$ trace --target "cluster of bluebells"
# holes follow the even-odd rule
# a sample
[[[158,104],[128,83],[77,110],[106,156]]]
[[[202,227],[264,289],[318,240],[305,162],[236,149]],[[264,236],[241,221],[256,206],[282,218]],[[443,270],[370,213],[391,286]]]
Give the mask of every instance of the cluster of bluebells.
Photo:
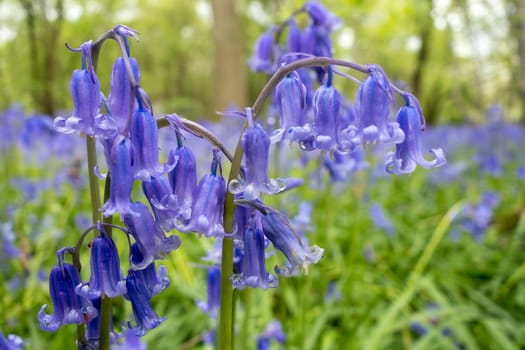
[[[185,140],[185,132],[205,137],[204,127],[192,129],[176,114],[164,116],[171,126],[169,130],[177,145],[169,150],[166,162],[160,162],[158,125],[150,99],[140,85],[140,71],[137,61],[130,55],[129,38],[136,37],[136,31],[119,24],[108,35],[120,44],[123,54],[114,61],[108,98],[103,94],[95,70],[92,54],[97,44],[89,40],[73,51],[81,53],[81,68],[74,71],[69,85],[74,107],[72,116],[55,118],[54,128],[63,134],[80,133],[96,140],[103,148],[108,174],[102,175],[97,167],[89,170],[109,182],[109,197],[100,210],[105,217],[119,215],[130,243],[128,275],[122,274],[118,249],[106,225],[99,223],[91,227],[99,234],[91,241],[90,278],[83,282],[76,267],[64,260],[65,253],[78,254],[75,248],[64,248],[57,251],[58,263],[51,271],[49,284],[54,313],[46,313],[47,305],[42,306],[38,316],[42,330],[54,331],[66,324],[87,323],[86,339],[91,344],[98,344],[102,299],[122,296],[131,303],[134,319],[126,327],[139,337],[163,321],[152,308],[151,299],[169,285],[166,268],[155,264],[181,245],[181,239],[175,235],[166,235],[173,230],[216,239],[218,251],[225,237],[234,241],[234,270],[230,280],[235,289],[253,288],[268,289],[278,286],[278,276],[291,276],[307,272],[310,264],[318,263],[323,255],[323,248],[309,244],[303,234],[310,229],[311,205],[302,205],[298,216],[291,221],[285,213],[265,204],[265,196],[276,195],[300,185],[302,180],[271,178],[268,173],[270,145],[285,141],[297,143],[303,151],[320,150],[326,167],[342,178],[357,168],[355,158],[346,155],[357,154],[360,144],[395,143],[395,151],[385,155],[386,170],[395,174],[411,173],[417,165],[429,168],[445,164],[445,158],[442,149],[433,149],[434,159],[429,161],[423,157],[420,140],[425,122],[416,97],[394,87],[381,67],[372,64],[360,71],[369,75],[359,84],[354,104],[337,90],[334,84],[337,71],[334,65],[293,70],[275,86],[270,113],[278,113],[279,125],[270,131],[250,107],[241,113],[247,122],[239,141],[243,155],[238,176],[228,184],[222,174],[222,153],[235,162],[221,145],[212,151],[210,169],[198,180],[196,156]],[[250,64],[253,69],[271,74],[285,66],[309,56],[332,57],[330,33],[338,27],[340,20],[317,2],[311,1],[281,26],[272,28],[260,37]],[[207,280],[208,299],[197,304],[214,318],[220,306],[221,252],[211,252]],[[235,200],[233,232],[226,232],[223,222],[228,190]],[[281,253],[286,261],[269,272],[266,266],[267,250],[272,247]],[[260,349],[272,338],[284,342],[280,328],[261,340]],[[309,26],[300,29],[294,18],[302,12],[309,16]],[[392,121],[396,90],[405,102]],[[145,202],[133,200],[135,182],[140,182]],[[287,31],[287,46],[277,41]]]
[[[24,343],[22,339],[18,336],[13,334],[9,334],[6,338],[0,330],[0,349],[5,350],[20,350],[24,348]]]
[[[287,75],[276,87],[270,110],[270,118],[277,114],[279,122],[271,137],[272,142],[288,140],[299,144],[300,148],[307,151],[320,150],[329,152],[330,157],[325,157],[324,164],[335,181],[346,179],[348,174],[359,164],[354,156],[346,156],[347,153],[359,150],[362,144],[395,144],[395,151],[385,154],[385,167],[388,172],[396,174],[405,174],[413,172],[417,165],[427,168],[438,167],[446,163],[444,152],[439,148],[429,150],[435,157],[431,160],[425,159],[421,143],[421,133],[425,126],[425,120],[417,98],[410,93],[401,91],[393,85],[381,67],[377,65],[366,66],[367,77],[362,82],[338,71],[329,65],[324,67],[302,68]],[[252,70],[272,74],[280,68],[305,57],[332,57],[332,48],[330,34],[340,25],[340,20],[317,1],[309,1],[290,18],[278,26],[273,27],[259,37],[252,57],[249,62]],[[336,73],[359,83],[354,102],[342,95],[333,84]],[[304,28],[298,27],[295,17],[305,12],[309,19],[308,25]],[[402,105],[395,114],[393,109],[396,104],[395,92],[400,94]],[[287,38],[285,44],[278,41],[283,37]]]

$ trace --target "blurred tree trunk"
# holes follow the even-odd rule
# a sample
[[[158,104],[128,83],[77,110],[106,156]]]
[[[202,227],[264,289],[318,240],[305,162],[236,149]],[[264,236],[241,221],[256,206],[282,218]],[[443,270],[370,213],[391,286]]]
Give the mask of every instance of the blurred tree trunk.
[[[507,15],[510,27],[510,35],[516,46],[517,63],[512,67],[513,73],[514,85],[516,89],[521,109],[520,121],[525,122],[525,0],[507,0]]]
[[[223,111],[233,105],[243,108],[246,106],[247,92],[246,73],[242,32],[238,17],[235,10],[235,0],[211,0],[214,18],[213,36],[214,46],[213,91],[213,112],[218,111]]]
[[[48,19],[47,10],[47,4],[45,0],[38,2],[30,0],[20,0],[25,13],[25,20],[28,34],[30,71],[32,83],[31,86],[31,94],[33,102],[33,107],[39,112],[52,116],[54,115],[56,107],[54,94],[53,94],[56,77],[56,73],[58,64],[56,55],[57,51],[58,39],[60,35],[64,16],[63,0],[56,0],[54,8],[56,18],[52,20]]]

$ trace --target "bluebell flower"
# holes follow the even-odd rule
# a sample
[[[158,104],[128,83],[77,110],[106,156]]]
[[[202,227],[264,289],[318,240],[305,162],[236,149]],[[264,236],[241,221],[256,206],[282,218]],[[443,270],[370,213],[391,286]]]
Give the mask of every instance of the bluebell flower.
[[[248,122],[248,126],[244,132],[241,139],[244,155],[244,176],[239,180],[234,179],[229,183],[228,187],[231,193],[236,194],[242,193],[245,200],[253,200],[260,197],[261,193],[270,195],[282,192],[285,188],[286,184],[284,180],[280,179],[270,179],[268,175],[268,166],[269,156],[270,138],[260,123],[255,123],[253,117],[251,109],[247,107],[246,112]]]
[[[144,335],[146,331],[157,327],[166,319],[165,317],[161,318],[156,314],[152,307],[150,300],[150,293],[145,285],[143,280],[138,271],[129,270],[128,275],[125,282],[127,291],[126,296],[131,302],[136,326],[134,327],[129,327],[136,330],[136,334],[140,336]]]
[[[111,350],[147,350],[146,344],[142,342],[140,336],[138,336],[136,331],[132,329],[125,329],[121,334],[117,342],[111,345]]]
[[[198,300],[197,305],[202,311],[208,314],[212,318],[216,317],[220,306],[220,294],[221,276],[221,272],[220,267],[216,266],[208,268],[207,275],[207,300],[206,302]]]
[[[1,232],[2,249],[0,252],[0,258],[4,257],[4,256],[8,259],[13,259],[18,257],[20,253],[18,248],[16,248],[15,244],[15,240],[16,236],[13,230],[13,224],[11,221],[3,223],[0,224]],[[0,260],[1,264],[6,262],[1,259]]]
[[[297,25],[293,18],[288,21],[287,49],[291,53],[295,52],[300,53],[301,51],[302,34],[301,30]],[[291,60],[295,60],[297,56],[293,55]]]
[[[145,287],[150,298],[158,294],[162,291],[169,286],[170,282],[167,273],[166,267],[162,265],[158,267],[158,272],[157,272],[154,261],[147,266],[143,269],[139,270],[135,270],[136,272],[136,278],[141,279],[143,284]],[[131,247],[131,265],[135,265],[140,264],[140,262],[144,260],[141,252],[138,245],[135,242]]]
[[[474,239],[478,242],[482,241],[487,229],[491,223],[493,216],[493,212],[500,201],[500,196],[498,193],[490,191],[485,191],[477,204],[468,203],[463,207],[461,212],[456,220],[467,233],[471,234]],[[457,233],[453,231],[453,236],[457,236]]]
[[[142,202],[135,202],[131,205],[133,213],[123,215],[123,220],[137,244],[139,250],[142,255],[142,260],[137,257],[131,260],[131,266],[135,269],[142,269],[151,264],[154,259],[164,259],[171,251],[177,249],[181,243],[179,236],[174,235],[166,237],[158,224],[154,219],[148,208]]]
[[[156,220],[165,231],[169,231],[175,227],[175,223],[177,212],[174,207],[175,197],[172,193],[172,190],[167,178],[163,177],[153,177],[148,181],[142,181],[142,188],[145,195],[155,216]]]
[[[323,5],[317,1],[309,1],[305,3],[304,8],[311,19],[315,25],[320,25],[331,31],[338,28],[342,23],[341,19],[331,12]]]
[[[396,145],[395,153],[391,151],[385,155],[385,166],[387,171],[396,175],[403,174],[412,173],[415,169],[417,165],[427,168],[439,167],[446,163],[446,159],[443,150],[440,148],[429,150],[436,157],[431,161],[427,161],[422,154],[420,135],[425,125],[424,118],[417,100],[413,95],[406,93],[404,95],[406,106],[400,108],[397,115],[397,120],[405,136],[404,141]]]
[[[133,176],[135,169],[135,164],[133,146],[129,138],[119,135],[113,140],[105,140],[104,147],[105,145],[106,160],[111,178],[110,185],[110,194],[109,198],[102,208],[104,215],[109,216],[117,212],[124,214],[131,212],[131,194],[133,186]]]
[[[382,208],[379,203],[372,203],[369,210],[370,217],[371,217],[376,227],[383,230],[390,236],[395,233],[395,228],[392,222],[385,214]]]
[[[176,159],[171,158],[172,162],[164,165],[159,164],[158,134],[158,130],[156,120],[151,112],[146,106],[140,91],[137,91],[138,109],[133,115],[131,122],[130,135],[131,141],[134,147],[135,153],[135,178],[145,181],[149,181],[153,177],[161,176],[171,170],[175,165]]]
[[[232,276],[232,283],[235,288],[239,289],[243,289],[248,286],[254,288],[260,288],[264,290],[277,287],[278,281],[275,276],[266,271],[265,258],[265,239],[260,222],[256,222],[260,220],[254,220],[251,226],[244,231],[242,261],[239,273]]]
[[[361,83],[356,94],[356,112],[359,120],[358,135],[359,141],[365,143],[399,143],[403,141],[404,135],[397,122],[389,122],[389,118],[393,105],[393,92],[388,78],[381,67],[376,65],[369,65],[368,70],[370,75]]]
[[[42,330],[54,332],[58,330],[62,325],[86,323],[99,315],[89,300],[75,293],[75,288],[82,283],[78,272],[72,264],[62,263],[57,266],[53,267],[50,274],[49,283],[49,287],[50,295],[53,306],[53,314],[49,315],[44,312],[48,305],[43,305],[38,314],[38,319]]]
[[[219,150],[213,150],[213,159],[211,167],[211,172],[203,176],[198,187],[198,194],[193,206],[191,219],[189,225],[190,230],[209,237],[219,237],[224,235],[223,218],[224,202],[226,187],[220,164]]]
[[[285,266],[280,267],[276,265],[275,270],[278,275],[287,276],[297,275],[300,272],[308,273],[308,264],[316,263],[322,258],[324,250],[319,247],[314,245],[306,248],[302,245],[300,237],[293,229],[291,224],[285,215],[266,205],[261,202],[237,200],[237,204],[244,205],[250,205],[259,210],[262,214],[261,221],[264,234],[272,243],[275,248],[283,253],[288,262]]]
[[[275,88],[275,99],[280,117],[280,128],[275,131],[272,137],[272,142],[276,142],[285,138],[294,141],[303,141],[305,132],[301,129],[305,126],[306,120],[306,89],[301,80],[299,73],[294,71],[282,80]]]
[[[332,83],[332,71],[328,67],[327,80],[326,84],[320,86],[316,92],[313,99],[314,125],[314,129],[316,133],[315,142],[314,144],[317,149],[328,150],[337,148],[339,143],[339,123],[342,100],[341,96]]]
[[[264,332],[258,337],[257,342],[257,350],[270,350],[271,340],[274,340],[282,344],[286,343],[286,337],[282,329],[281,323],[277,320],[272,320],[267,326]]]
[[[91,246],[91,253],[90,260],[91,276],[89,282],[80,284],[76,286],[76,293],[81,296],[91,299],[99,298],[104,295],[112,298],[124,294],[126,290],[125,282],[120,269],[120,262],[116,246],[112,238],[108,236],[102,226],[99,226],[100,235],[93,240]]]
[[[113,65],[110,82],[110,92],[108,100],[110,113],[118,128],[119,132],[124,132],[127,128],[132,115],[137,111],[138,105],[134,92],[131,87],[130,81],[123,57],[118,57],[115,61]],[[135,81],[138,84],[140,80],[140,74],[137,61],[133,58],[129,57]]]
[[[3,350],[22,350],[24,347],[24,341],[18,336],[13,334],[9,334],[6,339],[0,330],[0,349]]]
[[[253,54],[248,63],[253,72],[264,72],[272,74],[274,70],[273,59],[274,37],[273,39],[274,32],[273,29],[269,29],[269,30],[262,34],[260,36],[257,40],[255,45]]]
[[[174,168],[168,173],[168,177],[171,188],[174,195],[174,209],[176,213],[174,217],[175,223],[175,227],[179,230],[184,232],[188,230],[188,225],[192,215],[192,210],[196,196],[198,191],[197,186],[197,176],[195,155],[191,149],[183,145],[179,133],[178,136],[178,148],[171,153],[170,156],[178,159]]]
[[[64,133],[71,133],[76,131],[85,133],[89,135],[93,135],[95,126],[95,119],[99,110],[101,99],[100,85],[97,77],[94,71],[91,57],[92,41],[89,41],[82,44],[80,49],[82,56],[82,69],[78,69],[73,72],[70,84],[70,93],[73,100],[74,109],[72,115],[68,118],[59,117],[55,118],[54,123],[57,130]]]
[[[346,182],[350,176],[357,171],[368,168],[369,165],[365,158],[364,152],[362,148],[358,148],[351,152],[332,151],[332,157],[326,154],[323,158],[323,164],[329,172],[331,182]]]

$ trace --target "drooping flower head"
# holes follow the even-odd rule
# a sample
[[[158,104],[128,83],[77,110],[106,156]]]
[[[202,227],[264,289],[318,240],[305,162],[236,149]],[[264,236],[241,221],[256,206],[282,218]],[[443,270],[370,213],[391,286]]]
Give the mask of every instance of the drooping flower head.
[[[94,71],[91,55],[92,45],[92,40],[82,44],[79,50],[82,55],[82,68],[74,71],[71,78],[70,85],[70,94],[73,100],[74,109],[72,114],[69,118],[57,117],[54,122],[55,126],[57,130],[64,133],[81,132],[85,133],[89,135],[93,135],[95,127],[95,119],[99,110],[101,99],[100,85],[97,77]]]
[[[128,127],[131,117],[137,111],[138,106],[134,91],[132,88],[125,62],[124,57],[118,57],[115,61],[113,66],[110,83],[110,92],[108,100],[111,116],[117,125],[119,132],[124,132]],[[129,61],[131,65],[135,82],[138,84],[140,80],[140,74],[137,61],[133,58],[129,57]]]
[[[269,156],[270,138],[260,123],[255,123],[251,108],[246,108],[246,114],[248,121],[248,127],[242,135],[241,142],[244,153],[244,177],[239,180],[232,180],[228,186],[230,191],[234,194],[238,194],[242,192],[244,199],[253,200],[260,197],[261,193],[268,194],[275,194],[284,190],[286,185],[283,179],[270,179],[268,175],[268,166]]]
[[[131,263],[131,267],[135,269],[144,269],[156,259],[162,259],[173,250],[177,249],[181,243],[180,238],[175,235],[166,237],[159,225],[154,219],[148,208],[142,202],[135,202],[131,205],[133,212],[123,215],[123,220],[136,242],[138,249],[142,255],[141,258],[132,256]]]
[[[358,89],[356,96],[356,111],[359,122],[359,131],[360,141],[364,143],[399,143],[403,141],[404,136],[402,131],[397,123],[389,122],[389,118],[393,105],[393,91],[389,80],[381,67],[376,65],[370,65],[368,68],[370,74],[361,84]]]
[[[273,29],[270,29],[264,33],[257,39],[252,57],[248,61],[250,68],[255,72],[265,72],[270,74],[273,73],[274,68],[273,61],[274,37],[274,33]]]
[[[197,300],[197,305],[202,311],[206,313],[211,317],[216,317],[220,306],[220,295],[221,273],[220,267],[216,266],[208,268],[207,275],[207,301]]]
[[[224,235],[223,219],[224,201],[226,187],[221,168],[219,150],[214,148],[213,155],[213,159],[210,173],[204,175],[199,184],[198,189],[198,194],[192,210],[192,216],[189,224],[190,230],[209,237],[219,237]]]
[[[277,287],[278,281],[275,276],[266,271],[265,256],[265,238],[259,215],[254,212],[249,224],[243,235],[243,250],[239,273],[232,276],[232,283],[235,288],[240,289],[244,289],[245,287],[260,288],[264,290]],[[255,211],[251,207],[249,211]]]
[[[159,162],[158,135],[158,130],[156,120],[153,115],[150,108],[146,106],[145,98],[141,90],[137,89],[136,93],[138,104],[138,110],[134,113],[131,121],[130,136],[135,152],[135,178],[145,181],[149,181],[153,177],[157,177],[166,173],[174,167],[174,163],[162,165]]]
[[[330,150],[337,147],[339,140],[339,118],[342,102],[341,96],[332,83],[332,69],[328,67],[327,78],[327,82],[319,87],[316,92],[313,99],[314,123],[314,128],[316,133],[315,146],[317,149]]]
[[[142,280],[142,282],[144,285],[150,298],[158,294],[168,287],[170,283],[167,273],[167,268],[163,265],[159,266],[158,271],[156,270],[155,263],[153,262],[145,268],[140,270],[136,270],[136,277]],[[136,243],[131,246],[131,256],[132,264],[136,265],[140,263],[143,259],[139,248]]]
[[[13,334],[9,334],[6,339],[0,330],[0,349],[5,350],[22,350],[24,347],[24,341],[18,336]]]
[[[136,330],[137,336],[142,336],[149,330],[157,327],[166,319],[165,317],[161,318],[157,315],[153,309],[150,301],[151,297],[150,292],[146,286],[143,279],[138,271],[129,270],[125,283],[127,292],[126,296],[130,301],[132,305],[132,308],[135,321],[135,327],[129,327]]]
[[[264,235],[270,240],[275,248],[283,253],[288,262],[285,266],[280,267],[276,265],[275,270],[278,275],[285,276],[289,276],[296,275],[300,272],[308,273],[308,264],[316,263],[322,258],[324,250],[319,247],[314,245],[306,248],[302,245],[300,237],[293,229],[291,224],[285,215],[259,201],[250,201],[236,200],[237,204],[251,206],[262,212],[261,221]]]
[[[188,230],[188,225],[191,218],[193,205],[198,192],[197,185],[197,180],[196,161],[195,156],[192,150],[184,145],[182,139],[179,126],[180,122],[175,115],[171,115],[166,118],[175,129],[177,137],[177,148],[170,153],[170,157],[178,159],[175,167],[167,174],[174,198],[174,209],[176,213],[174,217],[176,228],[184,232]]]
[[[277,320],[272,320],[267,326],[264,332],[258,337],[257,342],[257,350],[270,350],[271,340],[274,340],[282,344],[284,344],[286,340],[286,337],[282,329],[281,323]]]
[[[421,144],[420,135],[424,128],[425,124],[423,115],[418,101],[412,94],[406,93],[403,96],[407,105],[400,108],[397,114],[397,121],[405,136],[404,141],[396,145],[396,150],[385,155],[385,166],[387,171],[396,175],[412,173],[415,169],[417,165],[427,168],[432,168],[441,166],[446,163],[446,159],[443,150],[440,148],[429,150],[435,157],[431,162],[424,158]]]
[[[172,190],[167,178],[163,177],[152,177],[149,181],[142,182],[142,186],[143,192],[147,199],[158,223],[164,231],[169,231],[175,227],[176,217],[177,213],[174,202],[176,197],[172,194]]]
[[[133,146],[129,138],[119,134],[114,140],[108,139],[103,141],[106,155],[106,160],[111,178],[110,185],[110,194],[109,198],[102,208],[104,215],[109,216],[117,212],[121,214],[126,214],[131,212],[131,194],[133,186],[133,176],[135,169],[135,160]]]
[[[91,248],[90,264],[91,270],[91,277],[89,283],[83,283],[76,286],[76,293],[81,296],[91,299],[99,298],[104,295],[112,298],[124,294],[126,291],[125,283],[120,268],[120,262],[116,246],[112,238],[108,236],[103,227],[99,225],[98,229],[101,234],[92,241]]]
[[[317,1],[310,0],[304,6],[304,7],[314,25],[322,26],[331,31],[339,27],[342,23],[341,19],[331,12],[323,5]]]
[[[45,312],[47,305],[43,305],[38,314],[38,319],[42,330],[54,332],[58,330],[62,325],[86,323],[96,317],[99,314],[88,299],[75,293],[75,287],[82,282],[78,272],[73,265],[69,264],[63,262],[63,257],[59,253],[59,265],[52,268],[49,280],[49,287],[50,295],[53,306],[53,314],[48,316]]]

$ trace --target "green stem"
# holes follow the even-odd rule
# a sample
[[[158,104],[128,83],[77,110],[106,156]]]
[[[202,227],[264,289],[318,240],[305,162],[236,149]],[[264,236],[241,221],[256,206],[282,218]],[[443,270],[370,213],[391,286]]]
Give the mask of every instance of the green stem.
[[[220,350],[233,350],[233,333],[234,329],[233,324],[234,317],[233,312],[233,287],[230,279],[233,273],[233,237],[223,237],[221,268],[221,284],[219,322],[219,340],[218,342]],[[234,197],[232,193],[227,190],[226,194],[224,210],[224,228],[225,232],[232,232],[234,227],[234,214],[235,208]],[[237,177],[240,171],[240,167],[243,154],[243,150],[239,138],[228,179],[228,183]]]

